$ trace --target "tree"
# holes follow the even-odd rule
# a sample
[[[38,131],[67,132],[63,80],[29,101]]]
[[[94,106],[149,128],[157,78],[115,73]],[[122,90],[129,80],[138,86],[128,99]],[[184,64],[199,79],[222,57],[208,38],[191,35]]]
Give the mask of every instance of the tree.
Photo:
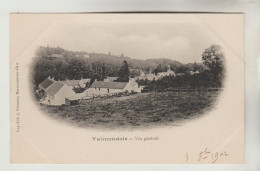
[[[188,64],[185,65],[181,65],[177,70],[178,73],[182,73],[189,74],[192,69],[191,69],[190,65],[186,65]]]
[[[202,57],[203,63],[207,66],[209,70],[214,72],[218,71],[218,72],[223,69],[223,64],[224,56],[222,50],[221,52],[221,47],[218,45],[213,45],[203,51]]]
[[[202,63],[198,63],[194,62],[193,66],[194,65],[193,69],[194,73],[196,71],[202,72],[206,69],[204,64]]]
[[[164,69],[160,63],[159,66],[158,64],[154,71],[154,72],[156,76],[159,72],[163,72],[164,70]]]
[[[221,86],[222,80],[224,76],[224,55],[220,46],[218,45],[211,45],[209,48],[205,49],[205,50],[202,55],[202,59],[204,64],[213,75],[215,81]]]
[[[133,78],[139,76],[140,76],[141,73],[140,70],[136,69],[131,69],[130,72],[130,77]]]
[[[128,82],[129,80],[129,69],[128,64],[126,60],[125,59],[122,63],[122,65],[119,71],[119,79],[118,77],[117,81],[122,82]]]

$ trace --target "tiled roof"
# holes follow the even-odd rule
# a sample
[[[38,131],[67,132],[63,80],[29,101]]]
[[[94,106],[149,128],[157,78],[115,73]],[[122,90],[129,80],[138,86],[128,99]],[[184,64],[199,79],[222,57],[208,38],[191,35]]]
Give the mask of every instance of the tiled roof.
[[[54,83],[54,81],[47,78],[48,79],[46,79],[41,83],[39,85],[40,88],[47,89],[48,87]]]
[[[51,86],[50,86],[47,88],[46,93],[50,94],[51,95],[55,95],[64,85],[65,84],[58,82],[53,83]]]
[[[88,83],[89,81],[90,83],[90,79],[83,79],[79,80],[68,80],[58,81],[65,84],[69,86],[77,86],[81,83],[80,82],[84,84]]]
[[[92,88],[102,88],[117,89],[124,89],[128,82],[106,82],[100,81],[96,81],[89,87]]]

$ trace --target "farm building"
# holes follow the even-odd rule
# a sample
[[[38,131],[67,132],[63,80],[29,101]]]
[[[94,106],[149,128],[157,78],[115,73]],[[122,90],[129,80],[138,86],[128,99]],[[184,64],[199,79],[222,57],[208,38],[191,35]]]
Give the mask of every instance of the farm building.
[[[81,100],[77,98],[73,98],[73,97],[74,96],[65,98],[65,103],[68,107],[69,106],[79,105],[80,101]]]
[[[167,67],[167,71],[165,72],[161,72],[157,73],[157,75],[151,73],[151,69],[150,68],[150,73],[148,74],[146,74],[142,72],[140,76],[134,79],[138,80],[136,79],[142,80],[146,80],[146,79],[150,81],[157,80],[158,80],[166,76],[176,76],[176,74],[171,70],[169,64]]]
[[[58,81],[53,80],[55,79],[50,79],[48,78],[42,82],[39,86],[39,90],[43,90],[45,93],[44,97],[40,100],[40,102],[41,104],[58,106],[64,104],[65,104],[65,98],[68,97],[75,95],[75,93],[72,89],[72,87],[70,87],[67,85]]]
[[[161,78],[165,76],[176,76],[176,75],[171,69],[169,65],[167,67],[167,71],[165,72],[160,72],[156,75],[160,78]]]
[[[70,106],[77,105],[79,104],[81,100],[89,100],[93,98],[86,96],[86,93],[84,92],[82,93],[78,93],[72,96],[66,97],[65,100],[66,105]]]
[[[94,81],[92,85],[85,91],[87,96],[93,96],[100,95],[113,94],[127,92],[136,92],[141,93],[141,89],[135,81],[131,79],[129,82],[110,82],[98,81]]]
[[[190,75],[199,74],[200,72],[199,71],[195,71],[194,73],[194,71],[190,71]]]
[[[146,79],[150,81],[155,80],[157,80],[158,79],[156,75],[151,73],[151,69],[150,68],[150,73],[149,74],[145,74],[142,70],[140,76],[136,77],[135,80],[146,80]]]
[[[85,79],[81,78],[80,80],[67,80],[69,79],[62,81],[60,81],[60,82],[65,84],[71,87],[80,88],[78,87],[85,88],[86,87],[86,83],[87,85],[90,81],[90,79]]]
[[[42,105],[43,104],[57,106],[64,104],[65,104],[65,98],[71,96],[73,96],[75,93],[70,87],[62,83],[58,82],[55,82],[45,90],[46,95],[44,99],[41,100]]]
[[[49,76],[48,78],[43,81],[43,82],[39,84],[39,88],[43,89],[47,89],[45,88],[51,85],[51,84],[55,82],[59,82],[65,84],[70,87],[77,88],[82,87],[80,88],[85,88],[86,86],[86,84],[90,83],[90,79],[89,78],[85,79],[81,78],[80,80],[68,80],[70,79],[60,81],[60,80],[57,81],[53,78],[55,77],[51,77]]]
[[[49,77],[48,78],[43,81],[43,82],[39,84],[39,89],[45,90],[51,85],[52,85],[55,81]]]
[[[137,83],[132,79],[129,80],[129,82],[109,82],[112,81],[108,79],[107,82],[103,81],[94,81],[90,87],[88,89],[81,93],[75,93],[74,88],[80,86],[83,84],[88,83],[91,79],[71,80],[59,81],[55,81],[54,78],[49,78],[45,79],[39,86],[39,90],[43,90],[44,91],[44,95],[40,101],[41,104],[57,106],[65,104],[70,106],[79,104],[81,100],[88,100],[95,96],[114,94],[128,92],[134,92],[141,93],[142,88],[138,86],[138,83]]]

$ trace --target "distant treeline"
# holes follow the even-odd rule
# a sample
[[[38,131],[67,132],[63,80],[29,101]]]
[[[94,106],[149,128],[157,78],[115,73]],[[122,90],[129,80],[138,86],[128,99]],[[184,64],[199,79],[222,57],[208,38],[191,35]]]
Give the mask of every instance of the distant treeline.
[[[170,76],[166,76],[161,79],[156,81],[142,80],[138,80],[137,82],[141,85],[145,86],[145,89],[148,90],[166,89],[169,88],[199,88],[218,87],[222,87],[222,78],[220,79],[215,79],[214,75],[208,70],[206,70],[198,74],[190,75],[189,74],[177,76],[178,77]]]
[[[223,80],[225,75],[224,60],[224,55],[222,51],[221,52],[221,47],[217,45],[212,45],[203,52],[202,56],[202,60],[206,67],[206,69],[202,70],[198,73],[194,74],[190,73],[177,76],[167,76],[162,78],[162,79],[155,81],[156,80],[151,81],[147,80],[138,80],[139,85],[144,85],[146,90],[154,90],[170,88],[203,88],[214,87],[219,88],[223,86]]]
[[[144,60],[132,59],[128,57],[123,54],[119,55],[114,55],[109,52],[107,54],[97,53],[88,53],[84,51],[71,51],[58,47],[44,47],[40,46],[36,52],[33,67],[32,76],[33,80],[33,84],[36,90],[41,82],[49,76],[53,77],[57,80],[91,78],[93,82],[94,79],[102,80],[108,76],[119,76],[119,72],[123,61],[126,60],[128,64],[130,72],[130,77],[139,76],[142,71],[147,73],[151,71],[151,72],[156,74],[167,70],[167,66],[170,65],[171,69],[176,73],[188,73],[191,71],[198,71],[202,72],[207,69],[203,63],[193,63],[183,64],[177,61],[164,58],[158,59],[150,59]]]

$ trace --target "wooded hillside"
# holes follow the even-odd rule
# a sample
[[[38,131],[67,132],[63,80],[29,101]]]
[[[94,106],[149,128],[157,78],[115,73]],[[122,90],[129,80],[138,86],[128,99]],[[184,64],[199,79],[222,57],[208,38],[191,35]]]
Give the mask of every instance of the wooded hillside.
[[[107,54],[99,53],[90,53],[83,51],[71,51],[63,49],[59,47],[39,47],[35,54],[32,74],[33,82],[35,90],[41,82],[49,76],[53,77],[57,80],[89,78],[94,79],[102,80],[108,76],[119,76],[119,71],[121,67],[123,61],[126,60],[128,64],[130,71],[130,77],[138,76],[141,70],[147,73],[151,70],[154,73],[162,72],[167,70],[167,65],[170,65],[172,70],[176,73],[186,73],[190,71],[201,71],[205,70],[205,66],[201,63],[195,63],[183,64],[177,61],[164,58],[158,59],[151,59],[143,60],[133,59],[123,54],[119,55],[115,55],[108,52]]]

